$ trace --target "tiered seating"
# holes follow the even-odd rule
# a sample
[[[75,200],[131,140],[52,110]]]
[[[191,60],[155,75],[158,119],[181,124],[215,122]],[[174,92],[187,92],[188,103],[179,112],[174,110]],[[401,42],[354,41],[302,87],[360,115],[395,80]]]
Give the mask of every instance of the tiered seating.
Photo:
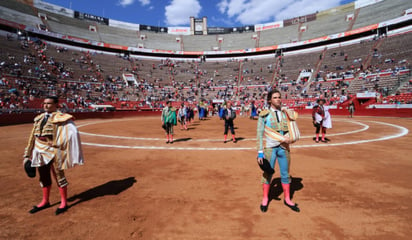
[[[181,47],[180,42],[176,41],[176,37],[180,37],[179,36],[170,34],[162,33],[158,33],[146,31],[140,31],[140,37],[145,34],[145,38],[140,38],[137,39],[137,43],[142,43],[146,49],[156,49],[163,50],[178,51],[182,51]],[[185,51],[194,51],[192,50],[186,50],[185,48]]]
[[[110,43],[120,45],[135,47],[138,47],[138,32],[133,30],[129,30],[121,28],[112,27],[101,24],[97,24],[96,27],[101,37],[101,40],[106,43]]]
[[[368,58],[369,54],[373,47],[376,43],[376,41],[371,39],[367,39],[359,43],[355,43],[350,45],[342,45],[338,47],[327,49],[322,61],[322,65],[320,69],[320,77],[324,79],[328,79],[327,75],[334,73],[338,76],[346,72],[352,72],[355,74],[360,70],[364,61]]]
[[[219,44],[217,40],[215,48],[216,47],[220,46],[221,51],[222,50],[236,50],[250,48],[255,48],[256,42],[256,41],[253,37],[254,32],[252,33],[235,33],[231,34],[217,35],[218,41],[220,36],[224,40]]]
[[[216,38],[216,35],[208,35],[204,36],[194,35],[193,36],[189,35],[187,36],[183,36],[184,49],[182,50],[187,51],[212,51],[214,47],[218,46],[218,42]]]
[[[398,87],[398,92],[401,93],[412,93],[412,78],[409,77],[411,76],[407,76],[405,79],[405,81],[401,83],[399,89]]]
[[[370,75],[365,78],[361,78],[357,81],[353,81],[348,89],[348,92],[353,93],[369,91],[373,91],[382,92],[385,96],[390,93],[396,91],[396,90],[399,86],[399,80],[398,76],[395,75],[391,75],[391,73],[387,74],[383,74],[379,76],[376,74]]]
[[[302,33],[302,37],[301,40],[307,40],[329,35],[333,33],[338,33],[345,32],[348,27],[349,22],[346,21],[346,15],[354,13],[354,8],[353,4],[348,4],[338,7],[321,12],[316,15],[316,20],[301,24],[306,27],[306,31]]]
[[[412,104],[412,93],[401,93],[397,95],[392,95],[385,97],[382,98],[381,103],[385,104],[390,103],[397,103]]]
[[[35,27],[39,24],[43,23],[42,22],[37,16],[33,16],[33,14],[30,14],[26,12],[23,12],[7,8],[8,7],[2,7],[2,1],[0,4],[0,18],[17,23],[22,24],[29,26]],[[23,8],[22,7],[22,11],[26,10],[27,11],[29,9]],[[22,4],[22,5],[27,6],[27,5]]]
[[[410,40],[412,37],[412,32],[404,34],[389,37],[389,38],[382,38],[382,44],[373,52],[371,64],[372,66],[379,65],[381,68],[381,70],[398,67],[399,68],[404,67],[409,68],[408,66],[412,61],[412,43]]]
[[[359,28],[373,24],[396,18],[402,16],[406,9],[412,8],[412,1],[396,0],[387,0],[385,1],[381,1],[369,6],[360,9],[359,14],[353,27],[353,29]]]
[[[90,22],[86,20],[82,20],[64,16],[38,9],[38,12],[47,15],[47,22],[50,28],[49,31],[55,32],[75,37],[86,39],[88,40],[101,41],[101,40],[97,32],[90,31],[88,26],[96,24],[94,22]]]
[[[260,36],[259,43],[260,47],[278,45],[278,44],[294,42],[294,41],[298,41],[298,25],[294,25],[286,27],[261,31]]]
[[[241,70],[239,60],[230,60],[217,62],[209,59],[204,62],[194,62],[169,59],[165,60],[144,59],[133,56],[126,57],[72,49],[67,49],[64,53],[58,52],[54,44],[42,45],[40,49],[33,43],[27,48],[21,48],[20,41],[7,41],[4,37],[1,43],[0,60],[7,62],[9,54],[15,58],[11,63],[23,61],[25,55],[33,54],[37,60],[37,64],[25,64],[22,72],[25,76],[28,71],[43,64],[48,76],[44,78],[32,78],[22,77],[21,79],[11,78],[7,85],[1,88],[4,93],[14,87],[21,93],[28,89],[22,86],[30,83],[30,88],[38,91],[35,96],[41,97],[47,94],[57,94],[68,98],[67,103],[70,107],[79,106],[79,99],[84,99],[91,102],[105,102],[110,101],[121,107],[124,100],[139,101],[150,99],[160,101],[170,98],[181,100],[197,100],[199,96],[206,100],[227,98],[232,99],[239,99],[246,102],[254,100],[258,101],[264,98],[268,87],[272,80],[274,71],[279,71],[277,76],[282,79],[281,84],[274,82],[279,87],[287,83],[289,88],[282,91],[287,103],[294,106],[302,106],[315,100],[317,96],[327,94],[335,100],[342,93],[334,81],[321,81],[322,87],[316,89],[317,81],[307,85],[295,83],[301,69],[315,69],[318,62],[322,60],[323,78],[329,73],[335,73],[339,74],[345,71],[354,69],[358,73],[372,74],[386,68],[386,64],[372,58],[371,67],[361,70],[361,62],[377,53],[382,55],[379,59],[396,58],[397,64],[390,65],[393,70],[405,58],[406,62],[410,62],[410,33],[375,41],[368,39],[360,43],[349,45],[343,44],[339,47],[327,49],[321,60],[322,51],[285,52],[279,67],[275,67],[276,59],[272,56],[265,58],[243,60]],[[348,90],[351,93],[375,89],[379,91],[385,88],[396,92],[400,82],[407,82],[410,76],[406,74],[401,76],[394,75],[390,72],[386,75],[381,75],[379,81],[375,81],[373,77],[364,79],[359,77],[352,81]],[[121,73],[135,73],[139,80],[139,87],[133,86],[127,87],[121,78]],[[48,63],[52,57],[55,62],[64,62],[64,69],[56,71],[55,65]],[[65,76],[62,71],[71,71],[71,76]],[[306,94],[302,95],[303,86],[308,88]],[[240,70],[244,79],[238,80]],[[8,69],[2,68],[2,73],[8,73]],[[241,91],[237,92],[237,85],[240,84]],[[46,56],[40,61],[40,55]],[[25,92],[22,96],[29,96]],[[39,55],[41,48],[43,52]]]
[[[316,52],[303,53],[295,54],[291,54],[285,53],[285,56],[282,57],[281,76],[284,80],[281,82],[289,82],[297,80],[301,71],[307,69],[305,70],[315,69],[316,65],[319,60],[319,56],[321,55],[321,52]]]
[[[29,5],[25,4],[15,0],[4,0],[0,1],[0,6],[2,6],[8,9],[9,9],[26,14],[27,15],[36,16],[37,18],[37,14],[35,12],[33,7]],[[11,21],[13,21],[12,19]]]
[[[92,61],[91,65],[94,71],[98,71],[100,70],[103,75],[111,75],[114,77],[118,76],[122,76],[123,73],[130,73],[132,69],[131,63],[126,56],[126,58],[125,58],[118,55],[112,55],[100,53],[92,52],[87,54]]]

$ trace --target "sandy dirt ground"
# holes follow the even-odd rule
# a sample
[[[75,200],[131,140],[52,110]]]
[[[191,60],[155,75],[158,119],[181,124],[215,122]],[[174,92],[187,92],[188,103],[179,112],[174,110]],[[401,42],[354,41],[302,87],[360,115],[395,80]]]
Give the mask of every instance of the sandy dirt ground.
[[[28,213],[32,206],[41,201],[41,190],[37,178],[27,178],[22,167],[22,156],[32,124],[0,127],[0,239],[189,239],[208,239],[212,240],[229,239],[329,239],[368,239],[379,240],[412,239],[412,153],[410,145],[412,141],[412,120],[404,118],[360,117],[353,118],[333,117],[333,128],[328,131],[329,143],[315,143],[312,139],[315,133],[309,116],[302,116],[298,121],[302,136],[301,140],[292,146],[291,185],[293,200],[299,204],[302,212],[296,213],[283,205],[283,195],[280,184],[278,166],[272,183],[270,207],[266,213],[262,213],[259,208],[262,194],[261,185],[261,171],[256,162],[256,120],[239,117],[235,120],[237,143],[229,142],[223,144],[223,122],[216,117],[193,122],[187,132],[175,126],[175,144],[166,144],[163,131],[160,127],[160,117],[149,117],[76,121],[82,137],[85,164],[66,171],[70,209],[62,215],[54,216],[60,200],[57,186],[53,183],[50,200],[52,207],[34,214]]]

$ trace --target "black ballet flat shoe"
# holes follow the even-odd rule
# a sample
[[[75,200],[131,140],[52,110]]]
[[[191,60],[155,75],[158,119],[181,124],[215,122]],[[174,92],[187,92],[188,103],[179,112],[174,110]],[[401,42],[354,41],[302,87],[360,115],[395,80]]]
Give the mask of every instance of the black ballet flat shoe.
[[[50,207],[50,203],[46,203],[46,204],[40,207],[34,206],[33,207],[29,212],[29,213],[33,214],[37,212],[45,209]]]
[[[296,212],[300,212],[300,209],[298,208],[298,204],[294,203],[296,204],[294,205],[293,206],[286,203],[286,201],[284,201],[284,204],[292,210]]]
[[[169,144],[169,141],[167,141],[166,144]]]
[[[67,211],[68,210],[68,206],[63,207],[65,208],[57,208],[55,214],[58,215]]]
[[[326,143],[328,142],[325,140],[321,140],[321,142]]]
[[[265,205],[260,205],[260,209],[262,212],[266,212],[268,208],[268,205],[264,206]]]

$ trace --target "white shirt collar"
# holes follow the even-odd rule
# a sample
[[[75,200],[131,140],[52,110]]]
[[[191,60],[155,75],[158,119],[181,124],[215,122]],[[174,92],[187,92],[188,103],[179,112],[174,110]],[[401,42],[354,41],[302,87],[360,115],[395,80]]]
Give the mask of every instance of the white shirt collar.
[[[278,119],[279,119],[279,122],[282,121],[282,117],[281,110],[279,109],[275,109],[277,108],[270,107],[271,111],[272,111],[276,114]]]

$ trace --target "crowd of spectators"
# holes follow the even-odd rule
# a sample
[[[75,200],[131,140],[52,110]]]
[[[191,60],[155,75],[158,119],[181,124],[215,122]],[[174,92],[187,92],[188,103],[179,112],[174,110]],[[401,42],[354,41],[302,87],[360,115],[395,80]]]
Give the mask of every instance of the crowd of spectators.
[[[338,53],[334,52],[329,56],[336,62],[326,62],[314,77],[292,78],[282,72],[282,66],[294,64],[285,56],[265,60],[243,59],[245,60],[229,59],[225,61],[203,61],[166,59],[160,60],[145,60],[125,54],[116,55],[53,44],[34,38],[21,38],[9,34],[5,37],[1,37],[0,80],[0,108],[5,111],[19,111],[41,109],[40,104],[37,100],[47,95],[57,95],[62,101],[62,107],[68,111],[89,111],[92,105],[109,104],[121,109],[160,108],[166,100],[196,104],[201,101],[210,105],[215,101],[235,100],[235,106],[244,109],[250,109],[252,104],[262,106],[267,92],[275,87],[280,89],[287,104],[294,107],[311,105],[314,98],[328,98],[331,104],[338,104],[358,91],[377,91],[383,96],[401,94],[397,88],[383,82],[382,78],[394,77],[399,81],[399,75],[410,76],[408,59],[385,58],[385,54],[377,50],[373,52],[371,61],[376,58],[373,64],[365,66],[362,59],[342,50]],[[129,73],[135,76],[135,82],[124,81],[122,73]],[[354,90],[350,88],[354,80],[361,83],[359,89]],[[313,69],[306,69],[296,66],[300,72],[313,72]],[[406,92],[410,92],[412,87],[406,87]],[[326,61],[320,57],[318,61]]]

